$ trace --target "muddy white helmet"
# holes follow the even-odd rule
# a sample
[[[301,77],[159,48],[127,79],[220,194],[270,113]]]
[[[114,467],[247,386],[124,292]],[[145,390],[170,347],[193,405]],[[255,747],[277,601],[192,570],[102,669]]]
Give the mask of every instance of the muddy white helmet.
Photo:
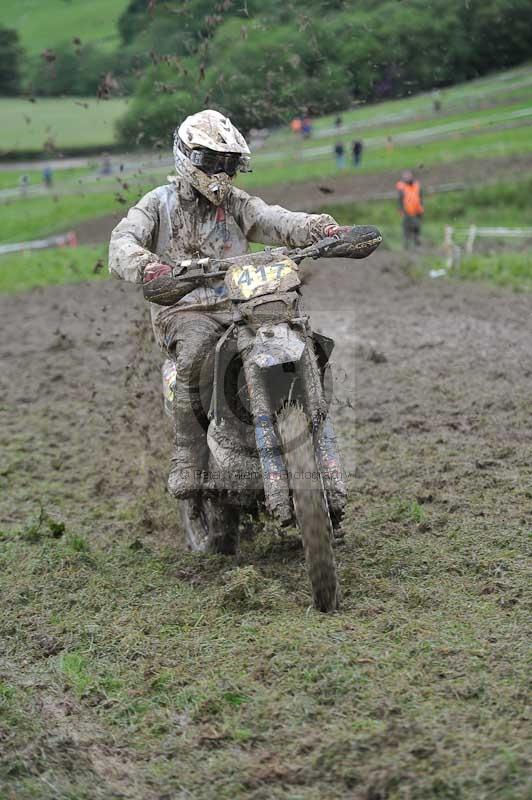
[[[205,110],[186,118],[176,131],[174,152],[176,147],[187,156],[193,165],[209,175],[224,173],[233,176],[238,170],[245,171],[249,169],[250,150],[243,136],[231,122],[229,118],[214,110]]]

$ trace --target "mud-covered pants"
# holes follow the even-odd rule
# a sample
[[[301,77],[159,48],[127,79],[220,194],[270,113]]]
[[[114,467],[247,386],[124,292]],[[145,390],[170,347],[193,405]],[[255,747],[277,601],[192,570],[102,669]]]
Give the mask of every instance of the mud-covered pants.
[[[185,494],[197,487],[200,481],[202,471],[208,468],[208,451],[206,435],[208,424],[208,416],[213,384],[214,352],[217,343],[226,327],[205,313],[179,313],[166,330],[165,343],[176,364],[176,381],[174,394],[175,451],[168,489],[174,494]]]

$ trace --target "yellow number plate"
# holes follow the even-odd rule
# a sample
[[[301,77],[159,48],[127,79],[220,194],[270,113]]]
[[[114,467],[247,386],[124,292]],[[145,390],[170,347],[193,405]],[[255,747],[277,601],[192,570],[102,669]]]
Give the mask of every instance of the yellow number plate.
[[[293,267],[293,262],[289,261],[281,261],[276,263],[258,266],[252,265],[245,265],[241,267],[235,267],[231,272],[231,282],[233,286],[242,297],[248,299],[257,294],[262,294],[276,291],[281,281],[295,271]]]

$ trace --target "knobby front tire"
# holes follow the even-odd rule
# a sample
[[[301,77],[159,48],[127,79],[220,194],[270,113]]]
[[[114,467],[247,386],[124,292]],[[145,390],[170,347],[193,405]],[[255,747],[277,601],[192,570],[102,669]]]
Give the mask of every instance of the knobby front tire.
[[[333,532],[326,496],[322,480],[317,467],[315,453],[307,416],[300,405],[288,405],[280,413],[277,420],[285,465],[287,470],[297,524],[303,541],[307,569],[312,589],[314,607],[323,612],[337,611],[339,604],[339,587],[332,544]]]

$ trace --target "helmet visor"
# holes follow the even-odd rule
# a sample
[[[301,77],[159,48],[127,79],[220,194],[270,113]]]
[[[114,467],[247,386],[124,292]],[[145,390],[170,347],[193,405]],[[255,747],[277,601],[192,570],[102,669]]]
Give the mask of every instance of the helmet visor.
[[[242,158],[241,154],[229,153],[221,153],[204,148],[190,150],[189,158],[192,164],[200,169],[208,175],[212,175],[220,173],[225,173],[232,177],[235,175],[241,163]]]

